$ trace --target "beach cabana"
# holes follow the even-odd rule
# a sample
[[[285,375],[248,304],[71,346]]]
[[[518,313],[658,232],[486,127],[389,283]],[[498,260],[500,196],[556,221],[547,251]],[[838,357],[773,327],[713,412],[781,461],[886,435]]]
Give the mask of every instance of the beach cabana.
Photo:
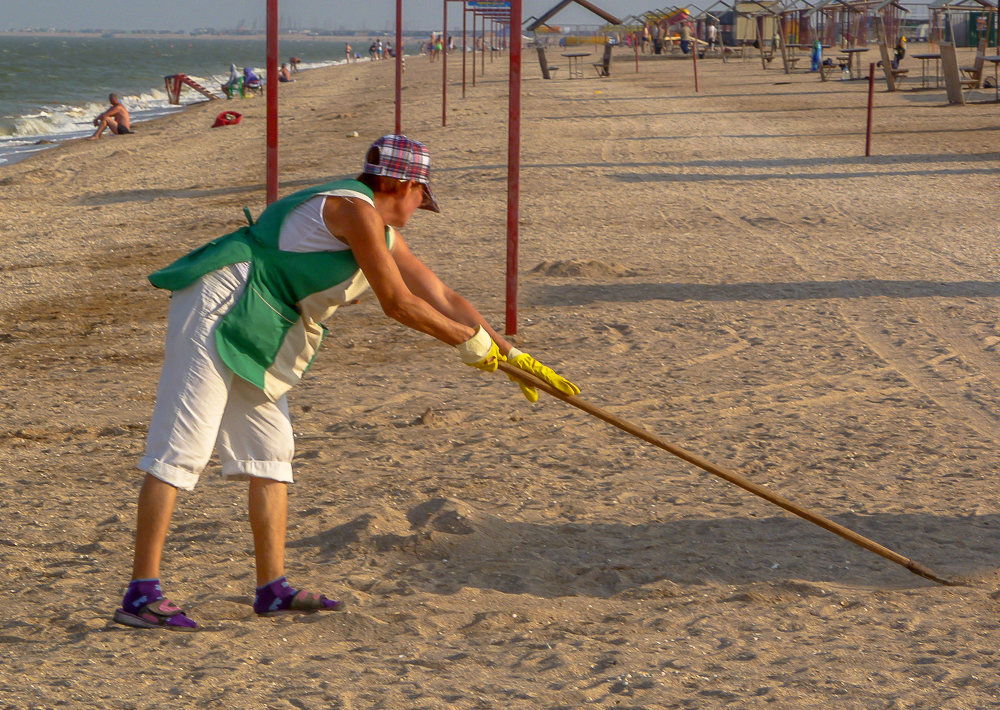
[[[975,46],[985,39],[987,45],[997,46],[997,5],[986,0],[935,0],[928,5],[930,16],[929,42],[936,44],[943,42],[952,43],[956,46]]]
[[[867,22],[860,22],[858,16],[859,8],[854,4],[840,0],[819,0],[815,6],[804,13],[813,20],[816,35],[824,46],[837,46],[852,47],[858,44],[859,30],[861,26],[867,27]],[[867,32],[865,28],[865,42],[867,38]]]
[[[878,38],[891,48],[897,44],[902,30],[904,13],[910,12],[897,0],[882,0],[873,7],[871,16],[873,21],[880,25],[883,36]]]
[[[791,45],[809,45],[813,40],[812,16],[807,13],[814,6],[803,0],[789,4],[779,13],[785,41]]]
[[[544,26],[549,20],[568,6],[574,3],[581,6],[602,18],[609,24],[614,25],[621,25],[622,21],[615,16],[595,5],[587,0],[562,0],[548,11],[528,24],[524,29],[529,32],[536,32],[538,28]]]

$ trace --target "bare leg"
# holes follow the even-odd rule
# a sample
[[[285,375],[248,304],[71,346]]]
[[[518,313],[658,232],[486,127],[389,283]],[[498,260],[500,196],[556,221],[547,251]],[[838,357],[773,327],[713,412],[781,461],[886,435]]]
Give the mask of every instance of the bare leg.
[[[109,123],[109,118],[102,118],[95,132],[92,136],[88,137],[87,140],[96,140],[100,138],[104,130],[108,127]]]
[[[172,513],[176,499],[176,488],[147,473],[139,496],[132,579],[142,579],[159,578],[161,557]]]
[[[287,484],[270,479],[251,477],[249,485],[249,514],[255,548],[257,585],[262,585],[284,575],[284,558],[287,521]]]

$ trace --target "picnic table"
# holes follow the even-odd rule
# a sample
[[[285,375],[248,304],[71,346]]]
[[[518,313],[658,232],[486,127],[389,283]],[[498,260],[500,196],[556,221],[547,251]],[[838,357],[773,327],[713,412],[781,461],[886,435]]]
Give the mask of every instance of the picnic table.
[[[934,69],[934,88],[940,88],[940,69],[941,53],[921,53],[911,55],[912,57],[921,61],[922,74],[921,75],[921,88],[928,88],[930,81],[930,77],[928,69],[932,61]]]
[[[581,61],[582,58],[591,56],[591,52],[569,52],[561,54],[568,59],[568,78],[583,78],[583,73]]]
[[[851,47],[839,50],[847,56],[847,65],[852,79],[856,79],[865,78],[861,76],[861,53],[869,51],[869,47]],[[855,64],[857,64],[857,70],[853,69]],[[853,58],[857,57],[856,63]]]

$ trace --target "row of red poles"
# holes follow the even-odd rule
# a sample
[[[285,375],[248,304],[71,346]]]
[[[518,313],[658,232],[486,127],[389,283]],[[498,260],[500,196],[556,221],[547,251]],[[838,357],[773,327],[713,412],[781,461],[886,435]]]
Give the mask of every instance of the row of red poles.
[[[473,19],[472,84],[476,85],[476,58],[477,18],[482,18],[482,69],[485,73],[486,21],[494,22],[493,34],[498,26],[508,39],[509,54],[508,166],[506,228],[507,241],[506,262],[505,334],[517,334],[518,261],[520,174],[520,133],[522,62],[521,40],[522,0],[510,0],[510,9],[468,9],[466,0],[443,0],[442,37],[442,126],[447,126],[447,62],[449,41],[447,17],[448,2],[463,2],[462,53],[462,96],[466,91],[466,19],[471,12]],[[278,0],[267,0],[266,39],[267,105],[266,132],[266,198],[268,205],[278,199]],[[402,0],[396,0],[395,35],[395,134],[402,134]],[[866,156],[870,154],[874,64],[869,75],[868,125],[866,132]],[[697,56],[697,43],[692,48],[695,92],[699,91]],[[638,43],[634,42],[636,69],[638,73]]]
[[[476,32],[476,18],[481,16],[483,24],[483,68],[485,72],[485,40],[487,19],[510,30],[508,145],[507,234],[506,317],[505,332],[510,335],[517,333],[517,305],[520,142],[521,48],[522,0],[510,0],[510,9],[472,10],[474,39]],[[278,199],[279,152],[278,147],[278,0],[266,0],[266,79],[266,200],[269,205]],[[466,18],[469,12],[465,0],[443,0],[442,43],[446,49],[442,53],[442,126],[447,124],[447,58],[448,54],[447,9],[449,1],[463,1],[463,97],[465,93],[465,76]],[[402,0],[396,0],[395,133],[402,134],[401,100],[402,80]],[[473,46],[473,84],[475,84],[475,40]]]

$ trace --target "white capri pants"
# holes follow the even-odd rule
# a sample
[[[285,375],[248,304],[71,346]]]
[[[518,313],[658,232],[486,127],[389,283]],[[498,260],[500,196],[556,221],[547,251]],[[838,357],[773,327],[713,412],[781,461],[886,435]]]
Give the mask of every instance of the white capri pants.
[[[144,455],[138,465],[140,469],[173,486],[187,490],[194,488],[215,447],[218,451],[224,478],[244,480],[256,477],[291,483],[294,442],[287,401],[284,396],[273,402],[258,388],[235,375],[219,358],[214,336],[217,325],[243,292],[249,270],[248,262],[226,267],[206,275],[187,288],[173,293],[169,310],[165,357]]]

